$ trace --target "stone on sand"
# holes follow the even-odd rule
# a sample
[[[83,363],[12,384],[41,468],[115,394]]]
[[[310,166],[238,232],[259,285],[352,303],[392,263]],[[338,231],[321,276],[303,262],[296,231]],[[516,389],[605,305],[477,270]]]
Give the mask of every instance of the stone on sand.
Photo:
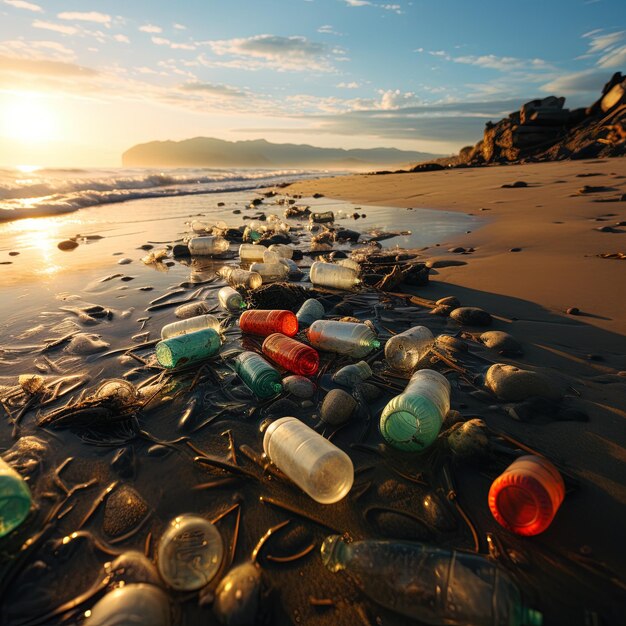
[[[488,331],[480,335],[480,340],[485,346],[502,354],[518,354],[522,351],[521,344],[511,335],[502,331]]]
[[[477,326],[490,326],[492,322],[492,318],[490,314],[482,309],[477,307],[460,307],[455,309],[450,313],[450,317],[459,323],[464,325]]]
[[[560,391],[553,382],[544,375],[538,372],[522,369],[512,365],[498,363],[491,366],[485,375],[485,386],[501,400],[512,402],[522,401],[529,397],[538,396],[556,400],[561,397]]]
[[[109,496],[105,506],[103,528],[106,534],[112,537],[117,537],[127,533],[135,527],[144,519],[148,512],[148,506],[135,489],[127,485],[122,485]]]

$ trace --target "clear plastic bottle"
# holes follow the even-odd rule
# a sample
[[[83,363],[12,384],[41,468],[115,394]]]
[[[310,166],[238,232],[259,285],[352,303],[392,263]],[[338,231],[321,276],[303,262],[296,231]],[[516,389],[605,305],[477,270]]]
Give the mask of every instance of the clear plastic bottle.
[[[286,310],[250,310],[243,312],[239,320],[239,324],[242,332],[266,337],[274,333],[281,333],[287,336],[292,337],[296,335],[298,331],[298,320],[293,312]]]
[[[372,330],[366,325],[362,323],[344,322],[328,320],[318,320],[313,322],[307,331],[307,338],[313,346],[321,350],[342,354],[356,358],[362,358],[367,355],[373,350],[380,347],[380,342]]]
[[[256,289],[262,285],[262,277],[257,272],[253,272],[239,268],[225,266],[219,270],[218,274],[233,287],[242,287],[246,289]]]
[[[346,258],[348,259],[341,259],[335,262],[336,264],[350,269],[354,271],[358,275],[361,271],[361,267],[359,263],[352,259]]]
[[[10,465],[0,458],[0,537],[5,536],[19,526],[26,518],[30,510],[32,500],[30,490],[27,484],[21,476]]]
[[[280,263],[283,257],[279,254],[273,251],[266,249],[263,255],[263,264],[271,264]]]
[[[421,359],[428,353],[434,342],[434,337],[430,330],[424,326],[415,326],[390,338],[386,343],[385,348],[385,357],[390,366],[394,369],[403,372],[410,372],[414,370]]]
[[[218,293],[218,301],[223,308],[231,312],[238,312],[246,306],[241,294],[230,286],[225,286],[220,289]]]
[[[346,543],[339,535],[332,535],[322,543],[321,558],[326,567],[333,572],[344,570],[372,600],[389,609],[419,622],[436,626],[542,626],[542,614],[526,606],[519,589],[507,572],[481,555],[446,550],[415,542],[365,540]]]
[[[201,237],[193,237],[188,243],[189,250],[192,256],[218,256],[224,254],[229,248],[229,242],[225,239],[221,237],[211,236],[205,236]]]
[[[450,408],[450,385],[445,376],[433,370],[425,369],[414,373],[403,393],[393,398],[385,407],[380,417],[380,432],[390,446],[407,451],[421,451],[427,448],[436,440],[444,420]]]
[[[284,280],[288,273],[288,268],[280,262],[276,263],[253,263],[250,267],[250,271],[258,273],[262,278],[263,284],[277,281]]]
[[[176,336],[159,342],[156,346],[156,354],[157,360],[161,366],[169,369],[193,363],[210,357],[216,354],[219,350],[221,346],[221,339],[219,333],[210,328]]]
[[[263,262],[263,254],[268,249],[261,245],[245,243],[240,245],[239,254],[241,261],[249,263],[254,262]]]
[[[261,356],[249,350],[238,355],[233,362],[234,369],[245,384],[259,399],[271,398],[282,391],[281,378],[279,372],[273,367]]]
[[[87,618],[85,622],[86,626],[109,626],[118,625],[149,626],[171,626],[171,612],[168,598],[164,591],[152,584],[138,583],[140,584],[130,584],[114,589],[101,598],[87,614]]]
[[[518,458],[494,481],[489,491],[488,502],[491,512],[500,525],[522,536],[534,536],[546,530],[552,522],[564,498],[565,492],[564,482],[557,468],[545,458],[533,455],[527,455]]]
[[[170,523],[160,538],[157,554],[157,564],[159,572],[164,581],[172,588],[178,591],[195,591],[207,585],[216,575],[220,567],[224,553],[223,541],[219,531],[210,521],[198,516],[186,514],[175,517]]]
[[[311,376],[315,374],[319,367],[319,355],[314,349],[296,340],[279,333],[275,333],[267,337],[264,341],[262,346],[262,350],[264,354],[287,370],[300,375],[307,376]]]
[[[354,473],[352,461],[348,455],[318,433],[295,417],[283,417],[271,423],[266,429],[263,440],[263,446],[265,453],[273,463],[314,500],[323,504],[331,504],[337,502],[347,495],[353,485]]]
[[[310,280],[314,285],[336,289],[345,290],[351,290],[361,282],[357,274],[353,269],[332,263],[325,263],[317,261],[311,265],[310,274]]]
[[[296,314],[297,319],[301,325],[310,325],[315,321],[322,318],[325,314],[325,308],[319,300],[312,298],[308,298],[302,305]]]
[[[214,315],[206,314],[185,319],[165,325],[161,330],[161,339],[167,339],[176,336],[186,334],[207,328],[211,328],[220,334],[221,330],[221,323]]]
[[[357,384],[371,377],[373,373],[368,363],[364,361],[363,361],[345,366],[333,374],[332,379],[335,383],[348,387],[353,387]]]
[[[193,302],[179,306],[175,311],[175,316],[179,319],[186,319],[207,314],[212,309],[206,301],[200,301],[198,302]]]
[[[289,245],[283,244],[273,244],[269,246],[269,251],[276,253],[283,258],[288,259],[292,259],[294,250]]]

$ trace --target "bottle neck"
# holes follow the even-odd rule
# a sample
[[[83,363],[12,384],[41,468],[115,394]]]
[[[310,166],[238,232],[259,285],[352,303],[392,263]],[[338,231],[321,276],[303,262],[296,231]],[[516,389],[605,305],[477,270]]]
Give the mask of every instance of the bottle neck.
[[[340,535],[331,535],[324,540],[321,547],[321,558],[324,565],[332,572],[336,572],[344,569],[348,555],[349,547]]]

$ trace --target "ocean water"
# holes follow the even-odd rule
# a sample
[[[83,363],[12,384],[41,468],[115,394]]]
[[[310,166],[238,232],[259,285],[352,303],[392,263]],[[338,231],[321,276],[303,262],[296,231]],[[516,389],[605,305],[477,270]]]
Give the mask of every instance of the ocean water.
[[[86,208],[148,198],[163,198],[234,191],[242,191],[275,185],[304,178],[325,175],[325,171],[249,169],[182,168],[155,169],[137,168],[85,169],[76,168],[66,169],[35,168],[25,166],[18,168],[0,168],[0,222],[33,217],[58,215]]]

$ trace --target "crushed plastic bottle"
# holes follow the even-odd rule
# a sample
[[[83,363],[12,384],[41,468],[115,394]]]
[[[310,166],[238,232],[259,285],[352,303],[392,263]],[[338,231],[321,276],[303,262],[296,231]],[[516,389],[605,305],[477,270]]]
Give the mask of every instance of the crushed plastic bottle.
[[[385,348],[385,357],[390,366],[394,369],[403,372],[412,372],[416,367],[420,360],[428,353],[434,342],[434,337],[430,330],[424,326],[415,326],[390,338],[386,343]]]
[[[158,548],[157,561],[159,572],[164,581],[172,588],[178,591],[195,591],[207,585],[215,576],[219,569],[223,558],[224,550],[223,540],[218,530],[212,523],[201,517],[188,514],[184,514],[173,519],[161,537]]]
[[[125,626],[129,625],[138,626],[171,626],[171,612],[168,598],[164,591],[152,584],[139,583],[124,585],[109,592],[97,602],[91,610],[86,613],[87,618],[85,622],[86,626]]]
[[[230,286],[225,286],[220,289],[218,293],[218,301],[223,308],[234,313],[241,311],[246,306],[241,294]]]
[[[261,245],[245,243],[240,245],[239,254],[241,261],[248,263],[255,262],[262,262],[264,253],[268,249]]]
[[[372,330],[366,325],[361,323],[345,322],[326,320],[318,320],[313,322],[307,331],[307,338],[313,346],[321,350],[338,353],[356,358],[363,358],[373,350],[380,348],[380,342]]]
[[[333,374],[332,379],[335,383],[348,387],[353,387],[360,382],[362,382],[372,376],[372,371],[368,363],[364,361],[363,361],[345,366]]]
[[[258,273],[261,276],[263,284],[284,280],[288,273],[288,267],[279,262],[275,263],[253,263],[250,267],[250,271]]]
[[[556,467],[546,459],[535,455],[527,455],[518,458],[494,481],[490,489],[488,499],[489,507],[494,517],[499,524],[517,534],[524,536],[534,536],[546,530],[552,522],[564,498],[565,486],[562,478]]]
[[[242,287],[246,289],[256,289],[262,285],[262,278],[258,273],[238,268],[228,266],[224,266],[217,273],[233,287]]]
[[[193,302],[179,306],[175,311],[175,316],[179,319],[186,319],[203,315],[208,314],[210,310],[210,307],[208,303],[204,301],[200,301],[198,302]]]
[[[433,370],[425,369],[416,371],[411,378],[403,393],[393,398],[385,407],[380,417],[380,432],[390,446],[407,451],[421,451],[427,448],[436,440],[444,420],[450,408],[450,385],[447,379],[441,374]]]
[[[281,333],[287,336],[292,337],[296,335],[298,331],[298,321],[295,314],[287,310],[250,310],[243,312],[239,320],[239,324],[242,332],[266,337],[274,333]]]
[[[319,367],[319,356],[316,350],[296,340],[281,334],[276,333],[267,337],[264,341],[262,346],[262,350],[264,354],[287,370],[296,374],[307,376],[311,376],[315,374]]]
[[[331,504],[337,502],[347,495],[353,485],[354,473],[352,461],[348,455],[318,433],[295,417],[283,417],[271,423],[265,431],[263,442],[264,451],[270,460],[310,497],[322,504]]]
[[[217,332],[221,332],[221,325],[219,319],[212,315],[207,314],[193,317],[168,324],[162,327],[161,332],[161,339],[167,339],[176,336],[186,334],[207,328],[211,328]]]
[[[170,369],[193,363],[210,357],[216,354],[219,350],[221,346],[221,339],[219,333],[209,327],[205,329],[193,332],[188,334],[180,335],[161,341],[156,345],[156,354],[157,360],[161,366]]]
[[[29,513],[32,499],[29,487],[22,477],[6,462],[0,457],[0,538],[8,534],[24,522]]]
[[[436,626],[541,626],[543,619],[541,613],[526,606],[519,589],[507,572],[481,555],[441,549],[416,542],[366,540],[347,543],[338,535],[326,537],[321,548],[321,557],[325,566],[332,572],[345,571],[372,600],[393,611],[425,624]]]
[[[233,364],[234,369],[245,384],[258,398],[263,399],[273,397],[282,391],[282,387],[281,378],[279,372],[273,367],[261,356],[251,351],[247,351],[240,354],[234,359]]]
[[[229,248],[229,242],[225,239],[221,237],[211,236],[205,236],[201,237],[194,237],[188,242],[188,246],[191,256],[219,256],[224,254]]]
[[[345,290],[350,290],[357,286],[361,282],[357,274],[353,269],[332,263],[325,263],[317,261],[311,265],[310,274],[310,280],[314,285],[336,289]]]
[[[325,308],[319,300],[312,298],[308,298],[302,305],[296,314],[299,324],[307,326],[311,324],[315,321],[322,318],[325,314]]]

